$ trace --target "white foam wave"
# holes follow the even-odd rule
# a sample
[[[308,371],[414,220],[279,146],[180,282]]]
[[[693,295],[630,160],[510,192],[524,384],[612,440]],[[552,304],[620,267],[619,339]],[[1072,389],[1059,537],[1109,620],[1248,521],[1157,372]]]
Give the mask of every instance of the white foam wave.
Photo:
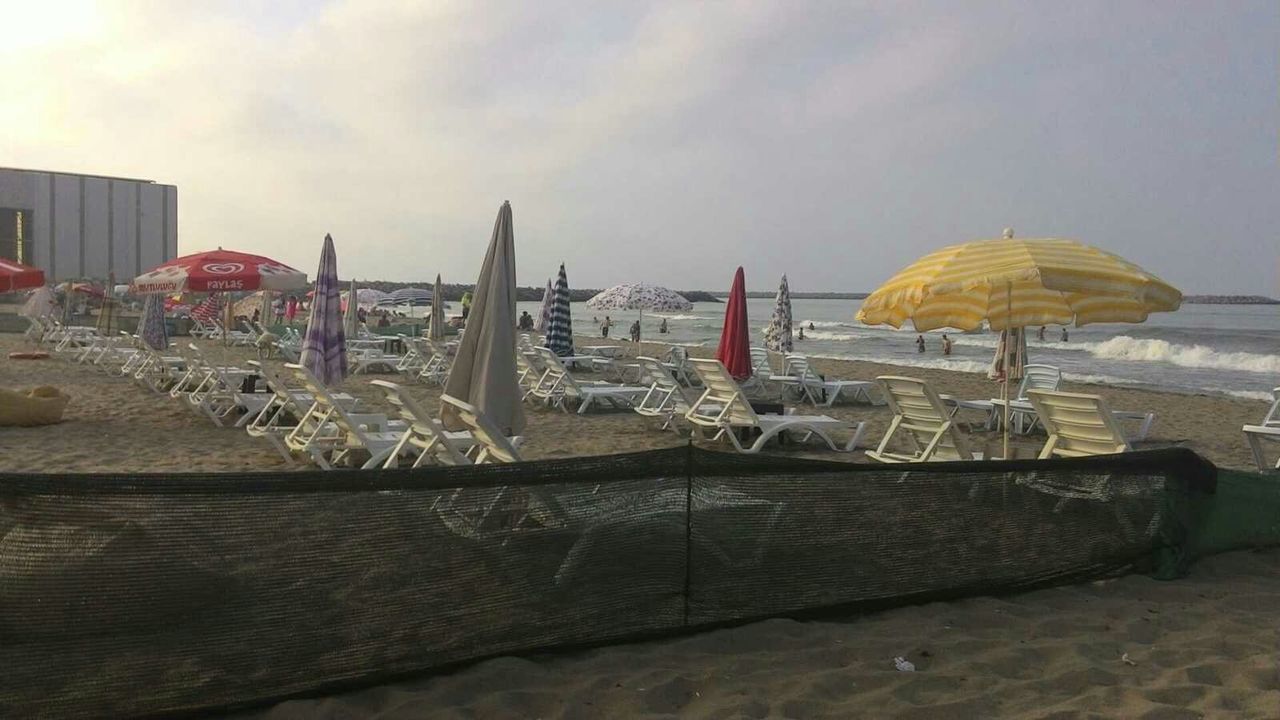
[[[810,357],[840,360],[848,360],[927,369],[939,369],[960,372],[981,373],[985,374],[989,367],[988,363],[969,360],[943,358],[927,359],[923,360],[914,358],[893,358],[840,354],[814,354]]]
[[[1145,339],[1126,336],[1119,336],[1097,343],[1081,343],[1079,347],[1102,359],[1142,362],[1165,362],[1187,368],[1209,369],[1271,374],[1280,374],[1280,354],[1271,355],[1243,352],[1221,352],[1204,345],[1180,345],[1157,339]]]
[[[689,320],[701,320],[708,319],[712,316],[692,314],[671,314],[649,313],[648,317],[664,318],[668,320],[682,321]]]

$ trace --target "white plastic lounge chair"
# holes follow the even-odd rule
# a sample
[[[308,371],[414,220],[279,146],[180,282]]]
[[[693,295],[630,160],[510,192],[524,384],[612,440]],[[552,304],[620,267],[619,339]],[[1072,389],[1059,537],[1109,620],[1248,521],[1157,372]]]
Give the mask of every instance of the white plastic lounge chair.
[[[854,402],[861,401],[874,405],[872,394],[875,383],[870,381],[840,380],[826,380],[813,371],[806,357],[799,355],[789,355],[786,359],[785,372],[781,375],[770,376],[771,381],[781,384],[784,389],[793,387],[800,395],[816,406],[832,407],[842,394],[847,394]]]
[[[297,426],[298,420],[303,417],[314,402],[314,396],[302,389],[291,387],[285,377],[276,371],[268,364],[251,360],[247,363],[257,372],[272,396],[268,402],[244,427],[250,436],[266,438],[288,463],[294,459],[284,442],[284,437]],[[331,393],[330,398],[350,412],[358,406],[359,400],[346,393]]]
[[[507,437],[480,411],[472,405],[443,393],[440,398],[441,403],[452,405],[456,412],[456,416],[467,428],[479,448],[472,458],[474,464],[513,463],[522,461],[517,445]]]
[[[634,406],[634,410],[643,417],[662,421],[661,429],[675,429],[675,421],[683,418],[691,410],[696,397],[691,398],[666,365],[656,359],[642,356],[636,358],[641,374],[641,382],[650,384],[649,390],[639,403]],[[712,405],[703,408],[704,415],[718,413],[721,407]]]
[[[398,444],[385,460],[383,468],[392,468],[400,466],[399,460],[401,456],[412,459],[409,467],[417,468],[426,464],[457,465],[472,464],[466,455],[476,444],[470,432],[449,432],[398,384],[381,380],[374,380],[369,383],[383,390],[388,402],[395,407],[406,425]]]
[[[1077,457],[1128,452],[1131,448],[1113,413],[1101,396],[1096,395],[1043,390],[1030,390],[1027,397],[1048,433],[1048,439],[1039,456],[1043,460],[1054,456]]]
[[[896,376],[881,376],[876,379],[889,407],[894,414],[889,427],[875,451],[866,452],[867,457],[884,463],[906,463],[981,459],[981,455],[971,452],[966,438],[960,431],[941,399],[924,381],[913,378]],[[901,436],[912,449],[907,452],[889,450],[889,446],[895,436]]]
[[[451,358],[446,344],[442,342],[428,339],[418,339],[417,344],[420,352],[425,360],[417,375],[418,380],[441,386],[446,384],[451,368]]]
[[[665,354],[663,364],[680,383],[686,386],[691,386],[695,383],[697,376],[688,365],[689,356],[686,347],[675,345],[669,348]]]
[[[717,431],[712,440],[727,438],[737,451],[744,453],[758,453],[770,439],[783,432],[792,431],[805,433],[800,441],[806,441],[815,435],[823,440],[834,452],[849,452],[856,448],[864,430],[864,422],[852,423],[825,416],[758,415],[748,400],[741,386],[733,378],[718,359],[690,359],[689,363],[704,385],[705,391],[685,415],[686,420],[698,428]],[[742,445],[736,433],[740,430],[758,430],[761,434],[752,445]],[[829,433],[835,431],[849,431],[852,435],[846,444],[839,446],[833,441]]]
[[[366,414],[349,412],[305,367],[295,364],[285,364],[297,380],[315,400],[293,430],[286,435],[285,443],[290,451],[308,456],[322,469],[329,470],[346,459],[354,452],[360,450],[368,452],[370,458],[360,467],[370,469],[382,466],[398,444],[405,428],[402,422],[391,423],[384,414]]]
[[[585,414],[592,406],[604,402],[618,408],[632,408],[635,402],[648,392],[649,387],[616,385],[608,383],[587,383],[577,380],[565,367],[558,356],[548,348],[536,348],[536,355],[547,368],[537,386],[530,392],[530,396],[542,399],[549,405],[568,411],[567,400],[575,400],[578,405],[577,414]]]
[[[190,343],[189,348],[194,359],[203,366],[205,373],[203,379],[186,397],[192,408],[205,414],[216,424],[220,426],[238,410],[244,411],[235,424],[238,428],[246,424],[270,402],[272,395],[268,392],[242,393],[242,387],[245,380],[256,373],[252,370],[229,366],[219,366],[205,361],[198,346]]]
[[[1260,424],[1256,425],[1245,425],[1242,429],[1250,446],[1255,463],[1261,473],[1272,469],[1280,469],[1280,457],[1273,466],[1269,467],[1263,449],[1262,441],[1280,442],[1280,386],[1271,390],[1274,400]]]
[[[1010,408],[1010,425],[1018,432],[1030,432],[1036,422],[1034,411],[1026,400],[1026,391],[1030,389],[1056,390],[1061,380],[1061,373],[1058,367],[1042,364],[1029,364],[1024,366],[1023,376],[1015,396],[1016,402]],[[957,398],[948,394],[938,394],[949,409],[950,415],[954,416],[962,409],[977,411],[986,414],[985,429],[992,430],[999,428],[1002,421],[1003,402],[1000,398],[970,400]]]

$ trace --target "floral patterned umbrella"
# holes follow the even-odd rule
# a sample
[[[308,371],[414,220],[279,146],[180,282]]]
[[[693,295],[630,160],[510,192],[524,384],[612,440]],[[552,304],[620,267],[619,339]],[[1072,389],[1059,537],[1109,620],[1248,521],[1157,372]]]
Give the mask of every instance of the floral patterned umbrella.
[[[692,309],[692,303],[679,294],[667,288],[643,283],[627,283],[612,287],[596,295],[587,301],[587,307],[598,310],[639,310],[641,322],[644,310],[659,311],[687,311]]]
[[[775,302],[775,308],[769,324],[765,330],[765,344],[767,348],[776,352],[790,353],[793,349],[792,324],[792,308],[787,277],[783,274]]]

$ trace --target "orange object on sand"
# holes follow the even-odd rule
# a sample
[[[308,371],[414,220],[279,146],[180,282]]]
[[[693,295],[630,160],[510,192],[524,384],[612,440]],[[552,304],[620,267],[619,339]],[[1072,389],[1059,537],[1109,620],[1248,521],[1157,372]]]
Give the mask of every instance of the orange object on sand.
[[[37,351],[31,351],[29,352],[11,352],[7,355],[9,359],[19,359],[23,360],[42,359],[46,359],[50,356],[47,352]]]

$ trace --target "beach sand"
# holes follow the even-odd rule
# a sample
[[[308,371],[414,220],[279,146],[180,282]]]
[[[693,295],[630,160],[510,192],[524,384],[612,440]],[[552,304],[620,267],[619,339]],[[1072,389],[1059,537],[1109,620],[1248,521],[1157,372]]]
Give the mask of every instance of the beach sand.
[[[96,368],[76,365],[59,356],[43,361],[14,361],[2,356],[30,346],[18,334],[0,334],[0,387],[19,390],[50,384],[73,396],[63,423],[53,427],[0,429],[4,452],[0,470],[28,472],[145,472],[287,470],[290,466],[263,440],[257,440],[240,431],[218,427],[166,397],[157,396],[124,379],[109,377]],[[1214,395],[1189,395],[1064,382],[1063,389],[1104,395],[1113,409],[1153,411],[1158,415],[1149,438],[1136,448],[1186,446],[1222,467],[1251,469],[1252,460],[1240,426],[1259,421],[1267,408],[1265,402]],[[600,455],[676,446],[687,442],[687,436],[650,428],[632,412],[595,412],[586,416],[527,406],[529,421],[523,455],[528,459]],[[999,396],[999,386],[981,375],[943,370],[908,368],[862,362],[815,359],[814,370],[833,378],[868,379],[887,374],[907,375],[927,380],[937,391],[965,398],[985,399]],[[841,405],[820,410],[837,418],[868,423],[862,444],[875,447],[892,417],[885,406]],[[391,412],[380,392],[366,381],[394,376],[373,374],[350,377],[340,389],[359,397],[367,412]],[[839,461],[864,462],[863,453],[835,454],[821,445],[792,445],[770,448],[770,452]],[[225,348],[217,343],[200,341],[200,345],[215,361],[239,364],[255,356],[250,348]],[[1000,454],[1000,434],[974,427],[971,445],[991,456]],[[439,389],[405,381],[412,394],[434,412],[438,407]],[[1043,443],[1043,434],[1014,438],[1018,457],[1035,457]],[[658,356],[665,347],[649,343],[645,351]],[[961,418],[979,426],[983,417],[975,414]],[[693,349],[694,356],[711,354],[709,349]],[[579,338],[579,344],[591,344],[590,338]]]
[[[256,714],[272,718],[453,718],[779,717],[1028,718],[1124,717],[1151,718],[1280,717],[1280,645],[1280,551],[1226,554],[1197,564],[1188,579],[1161,583],[1139,575],[1003,598],[977,598],[817,622],[774,620],[680,638],[560,655],[490,660],[449,675],[318,700],[293,701]],[[23,389],[48,383],[73,396],[64,424],[40,428],[0,428],[0,471],[67,473],[225,471],[287,471],[291,467],[267,444],[233,428],[219,428],[166,397],[59,357],[41,361],[9,360],[1,355],[27,347],[19,335],[0,335],[0,387]],[[1146,447],[1187,446],[1223,467],[1249,468],[1251,461],[1239,426],[1260,419],[1266,403],[1218,396],[1176,394],[1067,383],[1066,389],[1102,393],[1116,409],[1153,410],[1159,415]],[[674,446],[687,442],[683,436],[648,428],[631,412],[608,412],[586,416],[530,408],[524,455],[530,459],[605,454]],[[816,360],[815,368],[830,376],[867,380],[883,373],[922,377],[940,391],[968,398],[991,398],[999,389],[983,376],[939,370],[905,369],[867,363]],[[877,443],[890,418],[883,406],[844,405],[822,412],[869,423],[865,443]],[[362,376],[349,379],[343,387],[374,412],[391,410]],[[863,461],[862,452],[842,456],[813,446],[790,445],[775,452],[851,462]],[[252,350],[201,342],[213,359],[243,362]],[[439,390],[405,383],[432,411]],[[1018,438],[1020,455],[1033,456],[1044,437]],[[977,432],[974,446],[995,449],[999,435]],[[893,657],[904,656],[918,667],[914,674],[894,670]]]
[[[864,616],[805,622],[777,619],[673,639],[608,647],[575,653],[489,660],[448,675],[320,699],[291,701],[245,717],[279,720],[311,718],[529,718],[882,718],[963,720],[985,718],[1136,718],[1166,720],[1201,718],[1274,718],[1280,715],[1277,635],[1280,613],[1280,551],[1225,554],[1196,564],[1188,578],[1169,583],[1136,576],[998,598],[986,597],[905,607]],[[900,655],[915,665],[915,672],[898,672],[893,661]]]

